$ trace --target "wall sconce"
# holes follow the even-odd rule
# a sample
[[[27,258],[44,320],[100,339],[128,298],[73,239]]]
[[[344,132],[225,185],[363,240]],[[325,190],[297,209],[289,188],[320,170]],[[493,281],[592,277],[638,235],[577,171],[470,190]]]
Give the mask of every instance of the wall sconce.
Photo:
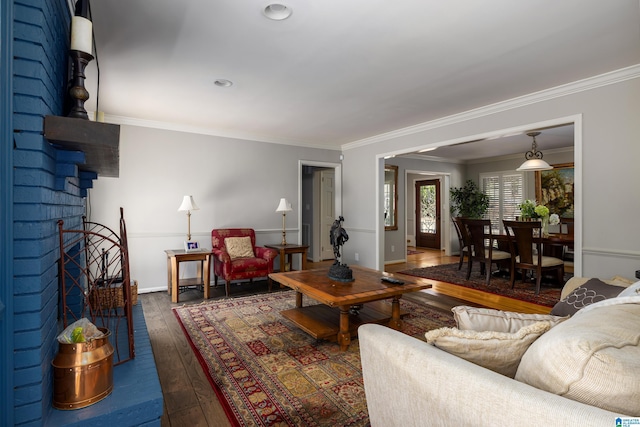
[[[285,199],[287,198],[281,198],[278,206],[276,210],[276,212],[281,212],[282,214],[282,240],[281,245],[285,246],[286,244],[287,246],[286,237],[286,233],[285,222],[286,212],[292,211],[291,204]]]
[[[549,170],[554,168],[547,163],[547,162],[543,160],[543,156],[542,152],[537,151],[537,145],[535,137],[541,134],[541,132],[531,132],[526,134],[533,138],[532,150],[526,153],[525,154],[526,161],[518,168],[515,170],[520,171],[534,171]]]
[[[84,85],[84,81],[86,77],[84,73],[87,64],[95,58],[91,55],[93,42],[92,33],[92,23],[89,17],[89,7],[88,0],[78,0],[75,6],[75,14],[72,18],[71,31],[71,42],[69,54],[73,63],[73,71],[72,86],[69,91],[73,104],[69,113],[68,117],[85,119],[88,120],[88,115],[84,107],[85,101],[89,98],[89,94]]]
[[[199,207],[195,203],[191,195],[185,195],[181,204],[178,210],[180,212],[187,212],[188,228],[187,240],[191,242],[190,222],[191,210],[199,210]]]

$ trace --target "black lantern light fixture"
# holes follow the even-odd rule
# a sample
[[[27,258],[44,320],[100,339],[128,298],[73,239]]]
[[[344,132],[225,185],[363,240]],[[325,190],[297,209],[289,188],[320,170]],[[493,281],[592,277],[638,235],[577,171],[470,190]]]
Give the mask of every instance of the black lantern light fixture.
[[[84,81],[86,77],[84,73],[87,65],[93,59],[92,52],[93,37],[92,36],[92,23],[89,17],[89,0],[77,0],[75,7],[75,14],[72,18],[71,31],[71,42],[69,54],[72,60],[73,72],[71,87],[69,93],[73,103],[70,111],[68,117],[85,119],[88,120],[88,115],[84,107],[85,101],[89,98],[89,94],[84,85]]]

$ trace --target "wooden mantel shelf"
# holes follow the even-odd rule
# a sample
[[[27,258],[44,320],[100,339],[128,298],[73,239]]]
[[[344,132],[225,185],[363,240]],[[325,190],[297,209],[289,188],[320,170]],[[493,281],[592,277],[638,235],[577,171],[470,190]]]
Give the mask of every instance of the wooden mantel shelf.
[[[56,116],[45,116],[44,123],[44,137],[54,144],[68,150],[82,151],[85,155],[85,164],[79,165],[79,169],[94,172],[101,176],[108,177],[119,177],[119,140],[120,126],[116,125],[75,118]]]

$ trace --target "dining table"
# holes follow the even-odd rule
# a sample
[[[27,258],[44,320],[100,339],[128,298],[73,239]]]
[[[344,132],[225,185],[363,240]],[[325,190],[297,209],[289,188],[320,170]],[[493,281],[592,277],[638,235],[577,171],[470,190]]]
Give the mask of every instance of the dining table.
[[[565,233],[548,233],[550,234],[537,239],[543,244],[543,255],[554,257],[561,259],[563,258],[565,247],[572,247],[574,243],[574,235]],[[507,234],[502,233],[498,234],[491,234],[497,243],[498,249],[509,252],[508,238]]]

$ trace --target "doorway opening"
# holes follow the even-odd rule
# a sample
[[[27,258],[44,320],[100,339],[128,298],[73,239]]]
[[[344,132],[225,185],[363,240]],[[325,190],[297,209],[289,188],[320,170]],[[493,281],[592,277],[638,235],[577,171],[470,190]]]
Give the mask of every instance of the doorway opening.
[[[300,213],[299,224],[301,224],[300,243],[308,246],[308,258],[312,263],[334,258],[332,247],[329,240],[331,225],[338,215],[342,215],[341,188],[341,164],[332,163],[300,161]]]
[[[442,163],[444,158],[454,165],[465,165],[455,167],[443,174],[439,173],[444,180],[441,184],[441,245],[446,255],[451,255],[451,247],[455,246],[453,228],[450,217],[449,206],[449,189],[454,176],[457,182],[463,182],[468,173],[477,173],[476,162],[457,157],[452,149],[459,147],[476,148],[480,142],[499,141],[499,147],[504,148],[503,140],[524,133],[533,129],[561,129],[568,127],[572,134],[573,157],[575,173],[574,191],[575,223],[575,247],[581,247],[582,241],[581,221],[582,201],[582,131],[582,115],[575,115],[493,131],[414,147],[406,151],[380,153],[376,156],[379,166],[375,173],[380,187],[376,201],[379,208],[376,216],[378,224],[383,224],[382,179],[384,159],[394,157],[399,162],[409,164],[415,167],[415,159],[423,152],[437,149],[438,156],[428,155],[422,155],[423,159]],[[412,242],[410,233],[416,230],[417,224],[409,224],[416,220],[409,204],[414,202],[413,186],[406,182],[406,199],[399,204],[401,209],[403,205],[409,214],[405,216],[407,235],[407,242]],[[378,268],[383,269],[385,264],[385,229],[381,225],[376,230]],[[577,250],[574,261],[574,274],[582,274],[582,254]],[[506,153],[495,156],[496,160],[509,160],[513,154]],[[534,194],[534,180],[527,182],[527,194]],[[413,171],[420,174],[431,175],[422,171]],[[431,165],[425,163],[425,167],[431,168]]]

